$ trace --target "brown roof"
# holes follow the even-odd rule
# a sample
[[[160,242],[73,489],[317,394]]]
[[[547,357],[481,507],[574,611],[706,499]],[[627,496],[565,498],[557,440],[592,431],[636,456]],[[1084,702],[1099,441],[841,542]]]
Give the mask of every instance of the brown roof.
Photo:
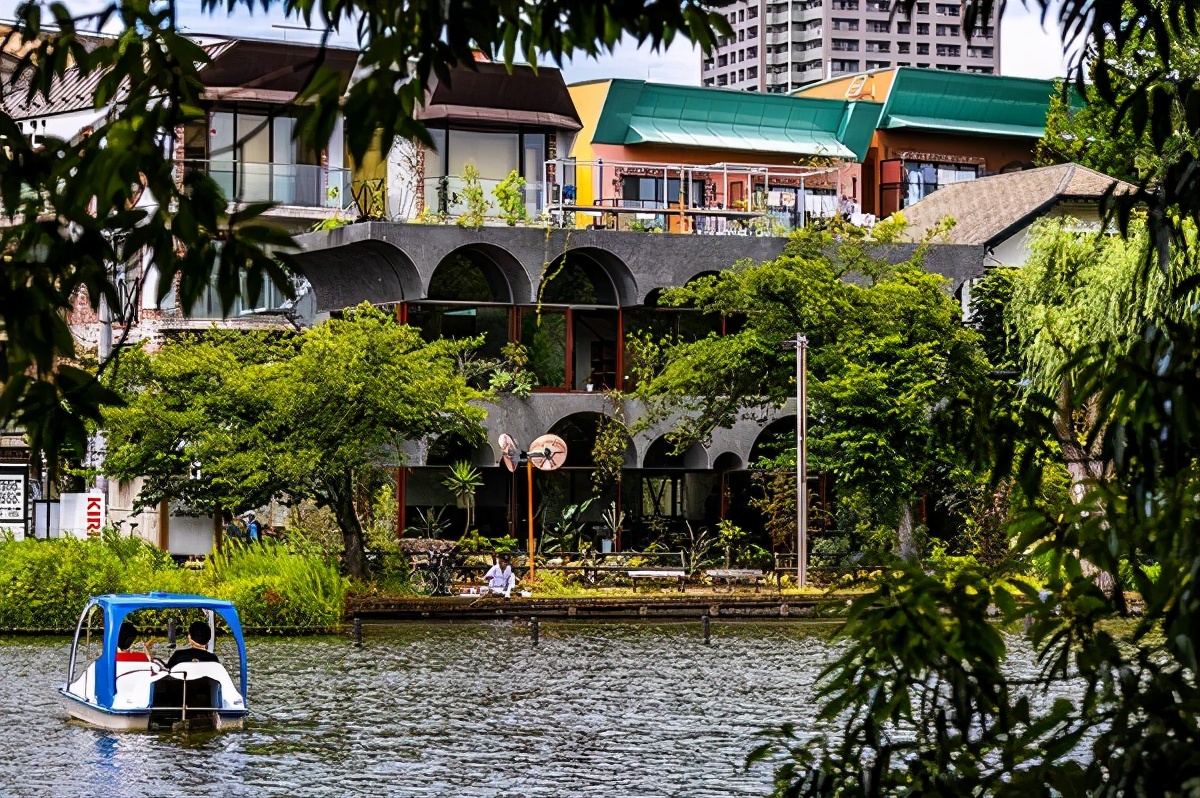
[[[1074,163],[1070,163],[980,178],[976,180],[954,183],[938,189],[901,212],[907,221],[906,236],[915,241],[921,240],[927,232],[948,216],[956,219],[956,224],[941,240],[955,244],[992,245],[1001,241],[1060,202],[1069,201],[1098,202],[1111,190],[1121,194],[1136,190],[1136,186]]]
[[[549,67],[532,68],[524,65],[513,65],[511,74],[503,64],[488,62],[476,62],[453,69],[447,82],[433,78],[425,107],[417,110],[416,117],[422,121],[449,120],[482,126],[488,123],[509,126],[524,125],[578,130],[582,128],[576,109],[559,70]]]

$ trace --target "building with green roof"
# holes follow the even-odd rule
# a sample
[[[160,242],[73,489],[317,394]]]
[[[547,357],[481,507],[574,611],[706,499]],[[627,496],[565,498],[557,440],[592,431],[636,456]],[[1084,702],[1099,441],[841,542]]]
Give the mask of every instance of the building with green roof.
[[[869,100],[883,104],[877,129],[863,159],[862,209],[882,217],[918,201],[942,185],[1031,167],[1037,141],[1042,137],[1050,99],[1060,88],[1056,81],[903,67],[835,78],[804,88],[796,96],[813,99]]]

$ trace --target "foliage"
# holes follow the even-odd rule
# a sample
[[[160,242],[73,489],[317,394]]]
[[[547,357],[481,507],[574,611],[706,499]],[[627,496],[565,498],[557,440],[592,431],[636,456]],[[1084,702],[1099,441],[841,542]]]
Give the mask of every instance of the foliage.
[[[764,516],[764,526],[772,545],[778,549],[793,550],[796,542],[797,524],[795,456],[792,452],[790,469],[781,468],[755,469],[752,473],[753,482],[758,491],[750,500],[750,505]]]
[[[404,530],[404,537],[435,539],[441,539],[448,530],[450,524],[442,518],[445,508],[439,506],[438,508],[418,509],[415,514],[416,523],[408,525]]]
[[[461,201],[467,206],[465,212],[459,215],[457,222],[458,226],[476,228],[481,227],[484,223],[490,204],[487,200],[481,183],[479,171],[473,163],[469,162],[463,166]]]
[[[336,564],[317,553],[308,553],[287,545],[267,542],[247,545],[233,544],[211,554],[198,577],[202,591],[234,602],[244,625],[251,628],[274,629],[334,628],[339,626],[345,611],[346,581],[341,575]]]
[[[1121,108],[1123,103],[1135,103],[1139,84],[1159,81],[1171,70],[1183,75],[1200,75],[1200,36],[1182,27],[1170,37],[1170,50],[1160,51],[1154,46],[1146,46],[1151,37],[1147,32],[1137,33],[1126,43],[1115,37],[1105,39],[1096,59],[1086,68],[1094,75],[1102,71],[1111,81],[1103,87],[1095,78],[1069,92],[1061,87],[1052,98],[1044,134],[1037,147],[1036,162],[1040,165],[1075,162],[1109,175],[1135,183],[1145,180],[1152,184],[1161,182],[1169,165],[1183,157],[1196,155],[1200,150],[1195,126],[1189,127],[1186,106],[1165,96],[1155,97],[1155,104],[1164,103],[1171,127],[1161,139],[1147,124],[1130,124],[1129,108]],[[1152,4],[1161,12],[1170,8],[1168,3],[1158,0]],[[1106,103],[1103,93],[1114,94],[1119,102]]]
[[[542,522],[542,535],[538,542],[538,553],[549,554],[560,552],[578,552],[590,547],[590,539],[585,541],[586,525],[583,518],[595,500],[594,496],[579,503],[567,505],[553,518],[549,517],[549,503],[543,503],[541,508]]]
[[[1192,313],[1191,306],[1200,295],[1187,285],[1199,272],[1183,252],[1169,261],[1169,271],[1145,270],[1150,241],[1144,226],[1135,222],[1128,237],[1079,234],[1076,223],[1069,219],[1043,221],[1034,230],[1029,261],[1014,278],[1012,296],[1005,315],[1019,349],[1019,359],[1028,400],[1055,407],[1053,437],[1075,485],[1075,499],[1080,499],[1083,482],[1100,477],[1109,466],[1101,455],[1104,428],[1109,420],[1108,408],[1100,400],[1100,387],[1086,394],[1082,385],[1095,372],[1102,374],[1110,370],[1124,343],[1146,325],[1181,320]],[[1095,358],[1081,358],[1087,350],[1098,353]]]
[[[477,530],[471,529],[459,542],[456,550],[464,554],[481,553],[516,553],[519,549],[519,542],[509,535],[498,538],[490,538],[482,536]]]
[[[213,332],[166,343],[157,354],[133,356],[121,371],[128,404],[106,414],[109,440],[106,474],[122,479],[147,478],[138,502],[145,507],[165,498],[181,499],[202,512],[262,506],[275,495],[286,495],[292,502],[309,499],[334,511],[342,533],[345,562],[352,577],[367,577],[361,525],[355,501],[359,487],[376,483],[403,440],[455,432],[470,440],[478,439],[484,411],[469,403],[483,395],[468,387],[456,369],[456,355],[465,345],[447,340],[426,344],[415,329],[398,324],[391,316],[365,305],[302,334],[281,339],[270,334]]]
[[[508,226],[514,226],[519,222],[527,221],[528,213],[524,193],[526,183],[525,178],[519,175],[517,171],[513,170],[493,188],[492,194],[496,199],[502,218]]]
[[[176,567],[170,556],[137,537],[121,537],[108,529],[101,539],[78,540],[70,537],[44,541],[0,541],[0,628],[72,630],[88,598],[105,593],[162,591],[180,593],[200,593],[234,601],[244,625],[254,628],[293,629],[336,628],[344,614],[345,584],[335,565],[320,555],[270,543],[248,546],[230,546],[224,554],[211,556],[201,571]]]
[[[501,361],[492,364],[489,379],[489,390],[495,393],[509,393],[520,398],[527,398],[531,395],[536,382],[536,376],[529,367],[530,355],[527,348],[517,342],[508,342],[503,347]]]
[[[450,466],[450,473],[441,483],[454,494],[460,503],[466,510],[466,525],[464,531],[464,537],[472,527],[475,493],[483,484],[482,474],[468,461],[457,461]]]
[[[663,228],[653,220],[646,220],[635,217],[630,219],[625,223],[625,227],[628,231],[639,232],[663,233]]]
[[[781,257],[762,264],[741,263],[723,273],[663,292],[663,305],[688,305],[713,314],[746,317],[738,333],[693,341],[661,342],[662,355],[642,360],[660,364],[660,370],[637,388],[655,418],[680,418],[675,431],[681,440],[704,440],[717,427],[729,427],[747,411],[775,409],[795,395],[795,355],[783,345],[801,330],[808,336],[809,396],[811,470],[831,474],[844,494],[858,494],[868,525],[886,525],[902,531],[901,543],[910,551],[913,544],[912,504],[918,495],[940,489],[961,452],[949,419],[964,412],[987,370],[976,333],[962,327],[959,307],[944,288],[943,279],[922,269],[919,260],[893,265],[875,257],[862,239],[843,241],[837,247],[829,230],[795,234]],[[865,284],[842,279],[851,271],[866,277]]]
[[[597,429],[591,454],[595,465],[591,476],[593,491],[596,496],[601,496],[619,484],[625,464],[625,457],[629,442],[629,429],[620,419],[612,415],[605,413],[598,416]],[[613,401],[614,413],[620,413],[619,406]]]

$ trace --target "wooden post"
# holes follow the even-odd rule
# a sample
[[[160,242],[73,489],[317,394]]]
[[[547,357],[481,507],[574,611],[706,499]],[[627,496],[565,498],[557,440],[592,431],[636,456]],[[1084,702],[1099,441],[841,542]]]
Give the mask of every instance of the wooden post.
[[[537,645],[539,641],[539,623],[537,618],[534,616],[530,618],[531,630],[531,641],[533,645]]]
[[[710,616],[706,613],[702,618],[703,637],[705,645],[710,644]]]
[[[354,647],[362,647],[362,628],[361,619],[356,615],[353,620],[353,629]]]
[[[165,551],[169,550],[169,502],[165,499],[160,502],[159,509],[157,545],[160,550]]]
[[[213,519],[214,525],[214,548],[218,553],[223,549],[223,536],[222,513],[219,507],[214,509]]]

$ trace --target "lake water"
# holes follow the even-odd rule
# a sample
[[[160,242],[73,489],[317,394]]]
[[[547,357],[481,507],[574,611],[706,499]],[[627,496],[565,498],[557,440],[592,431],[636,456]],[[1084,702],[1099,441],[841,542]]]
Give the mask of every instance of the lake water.
[[[769,791],[770,772],[763,767],[744,774],[741,767],[760,730],[787,720],[803,726],[814,717],[813,680],[832,654],[826,625],[714,622],[712,645],[703,645],[699,624],[542,624],[540,646],[531,646],[527,626],[498,622],[366,627],[364,648],[354,649],[346,638],[249,640],[251,716],[245,730],[214,734],[107,733],[68,722],[55,688],[64,678],[69,646],[65,639],[11,640],[0,646],[0,797],[161,798],[168,796],[419,796],[532,798],[546,796],[762,796]]]

